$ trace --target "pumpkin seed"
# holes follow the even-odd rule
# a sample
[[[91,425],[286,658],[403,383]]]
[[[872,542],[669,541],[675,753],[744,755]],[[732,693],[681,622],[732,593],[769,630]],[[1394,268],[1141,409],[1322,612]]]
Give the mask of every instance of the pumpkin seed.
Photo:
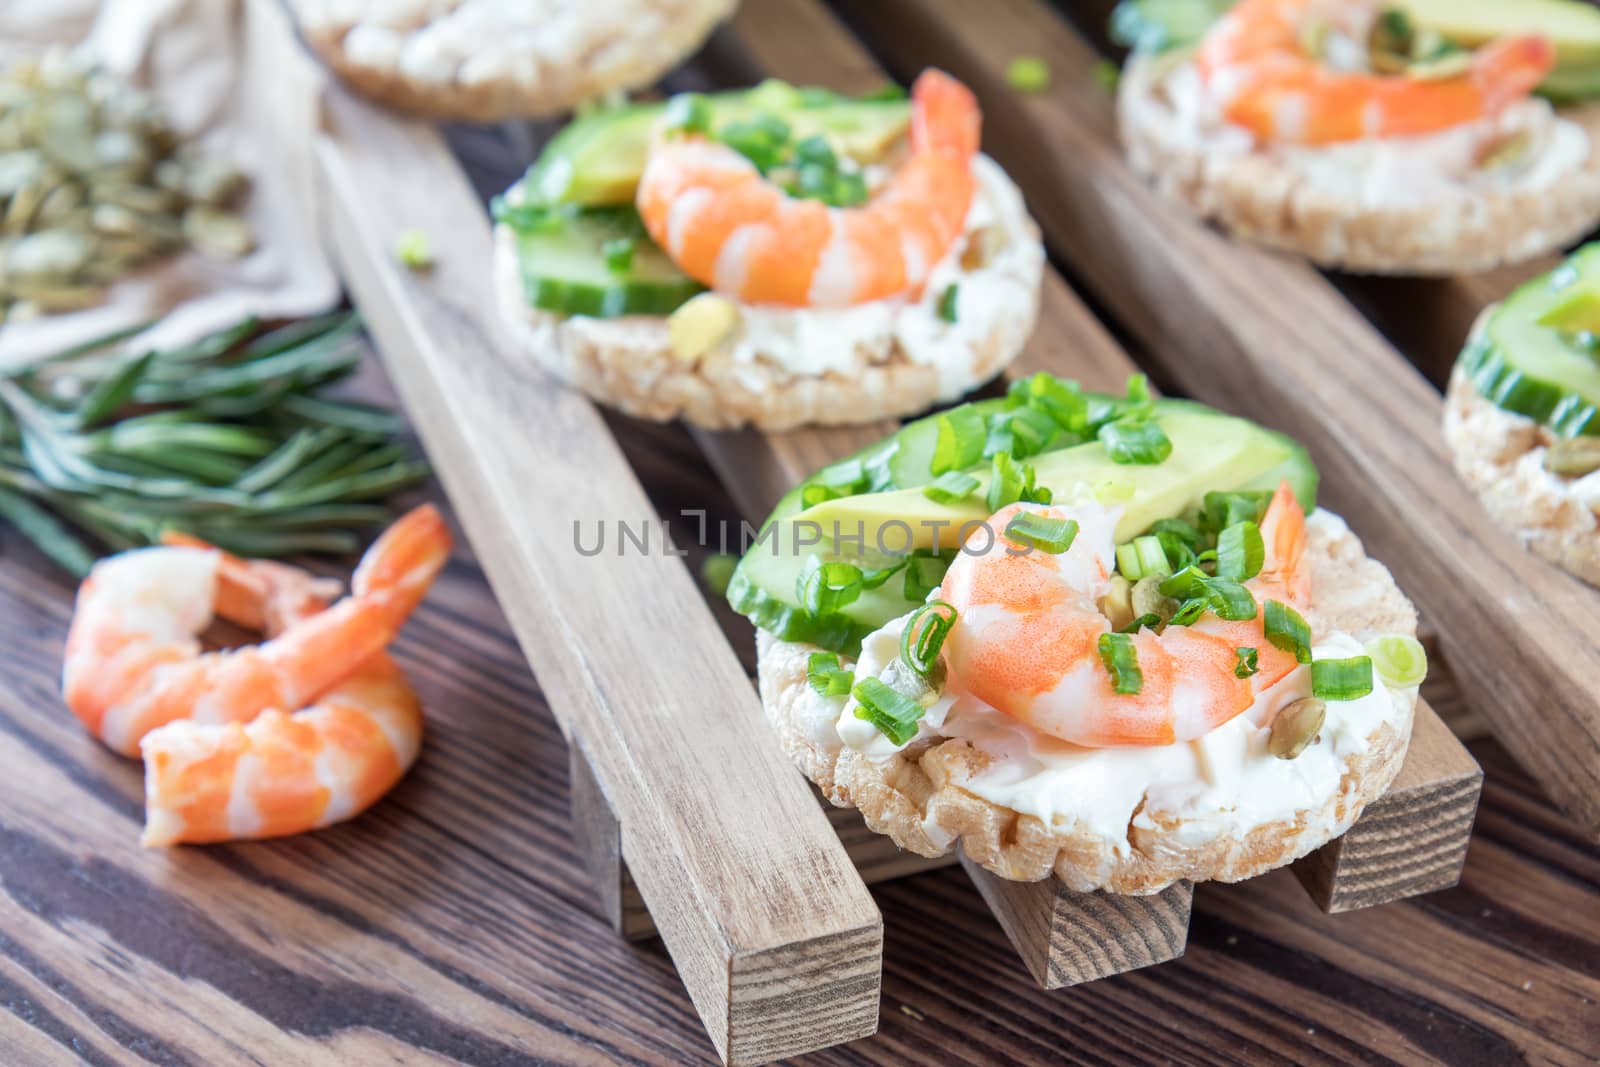
[[[1555,442],[1545,451],[1544,466],[1549,472],[1566,477],[1581,477],[1600,469],[1600,437],[1582,436]]]
[[[1305,697],[1291,703],[1281,709],[1271,724],[1267,746],[1270,753],[1279,759],[1296,759],[1315,738],[1323,726],[1326,715],[1326,701],[1316,697]]]
[[[1109,589],[1100,601],[1100,610],[1107,618],[1113,630],[1121,630],[1131,623],[1136,616],[1132,601],[1132,593],[1133,585],[1121,574],[1112,576]]]
[[[234,257],[248,254],[256,244],[249,224],[227,206],[248,187],[246,176],[228,162],[209,157],[180,139],[153,96],[85,64],[77,55],[57,49],[0,70],[0,321],[20,321],[30,316],[88,306],[103,299],[103,288],[153,259],[190,246],[207,254]]]
[[[1165,577],[1154,575],[1147,575],[1133,585],[1131,592],[1131,607],[1135,618],[1153,614],[1160,618],[1164,624],[1177,610],[1180,604],[1173,598],[1160,593],[1160,586]]]

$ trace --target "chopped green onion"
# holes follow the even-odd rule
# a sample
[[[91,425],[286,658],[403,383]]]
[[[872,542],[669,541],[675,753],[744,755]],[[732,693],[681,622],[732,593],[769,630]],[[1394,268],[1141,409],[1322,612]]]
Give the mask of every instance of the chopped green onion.
[[[991,456],[1001,451],[1008,452],[1016,459],[1023,459],[1044,451],[1058,435],[1059,428],[1053,417],[1032,405],[1003,410],[990,417],[988,435],[984,453]]]
[[[1373,664],[1369,657],[1364,655],[1347,658],[1318,660],[1311,664],[1312,694],[1324,700],[1347,701],[1364,697],[1373,690]]]
[[[1259,524],[1265,512],[1272,494],[1268,491],[1212,491],[1205,495],[1200,516],[1200,529],[1205,533],[1219,534],[1228,527],[1247,521]]]
[[[924,601],[932,591],[940,586],[949,564],[948,560],[923,550],[917,550],[908,558],[903,586],[903,593],[906,600],[917,602]]]
[[[707,556],[702,563],[701,570],[702,579],[710,590],[718,596],[724,596],[738,562],[738,557],[725,553],[716,553]]]
[[[1129,376],[1125,389],[1125,400],[1124,415],[1148,415],[1153,409],[1153,399],[1147,375],[1136,373]]]
[[[814,475],[811,481],[837,490],[847,495],[853,495],[866,490],[870,480],[861,459],[850,459],[830,465]]]
[[[1172,443],[1156,420],[1140,416],[1126,416],[1100,426],[1097,435],[1113,462],[1123,464],[1155,465],[1163,462],[1171,455]]]
[[[857,718],[869,722],[897,746],[903,746],[917,734],[917,725],[926,710],[921,704],[894,689],[879,679],[869,677],[858,682],[851,691],[858,705],[854,712]]]
[[[1205,596],[1210,576],[1197,566],[1191,565],[1165,579],[1158,588],[1163,595],[1182,600]]]
[[[986,504],[991,514],[1010,504],[1022,499],[1025,490],[1033,488],[1032,469],[1026,465],[1015,462],[1009,453],[1001,452],[995,454],[992,460],[991,475],[986,497]]]
[[[1270,643],[1279,649],[1293,654],[1299,664],[1311,663],[1311,629],[1301,615],[1291,607],[1279,601],[1270,599],[1265,602],[1263,629]]]
[[[668,100],[663,116],[663,129],[667,132],[675,132],[689,134],[709,134],[713,115],[712,107],[707,97],[698,93],[681,93]]]
[[[1132,582],[1150,575],[1166,576],[1173,573],[1166,550],[1158,536],[1143,535],[1116,548],[1118,571]]]
[[[953,324],[957,322],[957,303],[959,292],[959,287],[957,283],[952,283],[945,288],[939,299],[937,310],[938,317],[944,322]]]
[[[796,595],[801,605],[815,616],[835,613],[856,600],[863,590],[863,576],[861,570],[853,565],[840,561],[825,562],[817,555],[808,559],[797,581]]]
[[[924,497],[943,505],[951,505],[971,495],[981,484],[978,479],[968,474],[957,471],[949,471],[941,475],[923,488]]]
[[[1015,381],[1008,391],[1008,400],[1034,407],[1048,415],[1065,430],[1079,434],[1088,428],[1087,401],[1075,382],[1064,381],[1042,371],[1028,378]]]
[[[1012,542],[1052,554],[1060,554],[1069,550],[1079,531],[1079,525],[1074,519],[1050,517],[1036,512],[1023,511],[1012,517],[1005,527],[1004,536]]]
[[[1161,617],[1154,613],[1147,613],[1134,619],[1130,623],[1115,632],[1122,634],[1135,634],[1142,628],[1156,630],[1162,623]]]
[[[905,664],[918,674],[926,677],[936,666],[945,640],[958,617],[957,609],[943,600],[934,600],[917,609],[906,622],[901,635],[900,655]]]
[[[894,82],[887,82],[880,86],[858,97],[860,101],[875,102],[883,102],[905,100],[909,95],[906,88]]]
[[[1171,518],[1159,520],[1151,525],[1149,533],[1159,536],[1168,535],[1185,544],[1192,550],[1198,549],[1202,539],[1202,533],[1191,524],[1181,519]]]
[[[830,652],[814,652],[808,657],[807,674],[808,681],[813,690],[824,696],[843,696],[849,694],[853,685],[853,672],[842,668],[838,655]]]
[[[1403,634],[1390,634],[1375,638],[1366,644],[1365,651],[1370,658],[1379,677],[1385,685],[1395,688],[1407,688],[1420,685],[1427,673],[1427,658],[1423,645],[1413,637]]]
[[[1094,72],[1096,84],[1109,94],[1115,95],[1119,86],[1121,74],[1120,69],[1115,63],[1109,60],[1101,60],[1095,65]]]
[[[1168,621],[1168,626],[1187,626],[1198,620],[1209,606],[1208,600],[1202,596],[1184,601]]]
[[[1239,647],[1235,649],[1236,655],[1235,676],[1242,679],[1250,677],[1259,672],[1258,659],[1258,650],[1253,647]]]
[[[1143,681],[1134,644],[1130,635],[1119,633],[1100,634],[1097,651],[1112,679],[1114,692],[1123,695],[1138,694],[1142,689]]]
[[[1227,578],[1215,577],[1206,582],[1208,607],[1221,618],[1230,621],[1243,621],[1255,618],[1257,614],[1257,606],[1252,593],[1242,584]]]
[[[838,167],[838,157],[826,138],[815,133],[796,142],[793,149],[793,159],[798,164],[814,164],[829,168]]]
[[[1245,521],[1228,526],[1220,534],[1217,547],[1217,576],[1242,581],[1255,577],[1260,571],[1264,562],[1264,546],[1259,527],[1255,522]]]
[[[1019,56],[1012,59],[1007,65],[1005,74],[1007,82],[1014,90],[1024,93],[1038,93],[1048,89],[1050,82],[1050,68],[1043,58],[1036,56]]]
[[[431,244],[427,234],[421,230],[411,229],[402,233],[396,241],[395,250],[396,259],[409,270],[422,271],[431,268],[434,262]]]
[[[982,458],[987,434],[983,417],[968,403],[941,414],[937,419],[935,444],[929,472],[936,476],[949,471],[959,471],[978,463]]]
[[[886,583],[888,579],[901,570],[907,565],[908,556],[886,567],[863,571],[862,586],[863,590],[872,590],[878,588]]]
[[[609,272],[619,274],[627,273],[631,269],[636,246],[635,240],[630,237],[620,237],[604,241],[601,248],[606,268]]]
[[[823,484],[807,484],[801,488],[801,500],[803,508],[810,508],[830,500],[842,498],[848,494]]]

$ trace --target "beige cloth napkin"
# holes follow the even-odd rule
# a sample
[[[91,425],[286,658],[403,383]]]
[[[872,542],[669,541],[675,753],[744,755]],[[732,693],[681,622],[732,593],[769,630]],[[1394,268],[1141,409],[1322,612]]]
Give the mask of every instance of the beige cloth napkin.
[[[231,160],[251,177],[252,186],[239,208],[254,225],[258,246],[253,254],[233,262],[187,252],[155,264],[114,286],[103,306],[0,327],[0,368],[22,364],[100,335],[166,316],[128,344],[136,349],[184,343],[253,315],[264,318],[295,317],[323,311],[338,302],[340,287],[316,226],[319,188],[312,154],[322,85],[321,72],[299,47],[284,11],[269,0],[9,0],[0,0],[0,64],[51,44],[81,45],[104,66],[157,94],[179,132],[199,140],[208,152]]]

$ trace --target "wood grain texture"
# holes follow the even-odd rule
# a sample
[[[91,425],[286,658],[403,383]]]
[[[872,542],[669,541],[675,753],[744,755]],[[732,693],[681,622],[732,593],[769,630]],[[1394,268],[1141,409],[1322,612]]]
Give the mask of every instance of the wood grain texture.
[[[595,891],[592,903],[593,911],[625,940],[640,940],[655,936],[657,931],[637,886],[627,868],[623,853],[621,826],[587,758],[578,745],[568,741],[569,804],[573,828],[573,846]]]
[[[1034,883],[1017,883],[998,877],[963,856],[961,864],[989,906],[1034,979],[1044,989],[1058,989],[1174,960],[1184,954],[1194,886],[1184,881],[1150,896],[1070,892],[1053,879]]]
[[[1367,809],[1352,830],[1294,865],[1297,876],[1324,912],[1340,912],[1378,905],[1456,885],[1464,865],[1484,775],[1478,764],[1435,715],[1418,716],[1407,760],[1388,791]]]
[[[1523,552],[1511,537],[1495,529],[1452,470],[1438,431],[1441,406],[1438,391],[1390,347],[1323,277],[1300,260],[1224,239],[1148,189],[1124,166],[1116,140],[1111,99],[1093,75],[1098,57],[1057,13],[1032,0],[977,6],[954,0],[883,0],[847,9],[852,19],[902,76],[927,63],[943,65],[972,86],[986,105],[986,143],[1022,186],[1054,252],[1064,257],[1165,376],[1196,397],[1255,417],[1306,442],[1323,474],[1327,503],[1345,515],[1431,618],[1448,621],[1438,638],[1464,690],[1512,751],[1590,833],[1600,834],[1600,650],[1586,635],[1600,600],[1595,590]],[[1043,55],[1056,73],[1048,93],[1017,95],[1004,81],[1005,65],[1017,54]]]
[[[741,665],[718,631],[681,562],[665,550],[587,554],[576,550],[575,524],[649,518],[649,504],[592,406],[510,354],[481,274],[492,253],[488,221],[467,180],[437,134],[335,93],[330,101],[330,134],[319,144],[335,243],[352,292],[375,330],[401,394],[502,595],[524,649],[622,824],[622,852],[716,1048],[730,1064],[762,1062],[871,1034],[876,1026],[882,919],[827,823],[764,725]],[[436,236],[439,260],[425,278],[404,270],[388,254],[399,234],[414,227]],[[538,471],[538,491],[529,492],[528,472]]]

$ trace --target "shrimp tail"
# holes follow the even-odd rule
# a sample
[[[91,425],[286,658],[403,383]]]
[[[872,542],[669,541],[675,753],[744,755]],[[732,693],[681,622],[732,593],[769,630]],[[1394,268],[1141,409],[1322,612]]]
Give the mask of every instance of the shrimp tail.
[[[1473,56],[1473,78],[1484,98],[1486,113],[1496,114],[1509,105],[1533,92],[1555,66],[1557,56],[1553,44],[1547,37],[1534,34],[1495,40],[1481,49]]]
[[[978,151],[981,138],[981,113],[975,96],[967,87],[943,71],[930,68],[918,77],[912,88],[913,104],[911,134],[913,151],[952,156],[964,162],[970,160]]]
[[[1263,571],[1284,581],[1292,599],[1303,604],[1309,600],[1309,575],[1302,566],[1307,546],[1306,513],[1286,479],[1274,493],[1261,523],[1265,559]]]
[[[397,627],[415,608],[447,561],[453,544],[447,526],[438,510],[433,505],[423,505],[408,513],[388,528],[369,549],[356,569],[352,581],[352,591],[357,598],[371,598],[383,604],[391,613]]]

